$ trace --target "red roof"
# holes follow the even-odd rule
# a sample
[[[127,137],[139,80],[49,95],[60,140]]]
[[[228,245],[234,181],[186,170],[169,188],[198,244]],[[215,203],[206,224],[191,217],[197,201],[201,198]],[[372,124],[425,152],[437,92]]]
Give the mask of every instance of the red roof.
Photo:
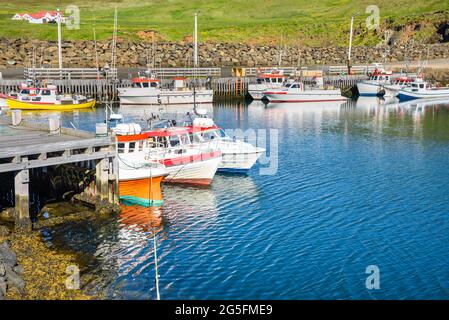
[[[29,13],[28,15],[33,18],[36,19],[44,18],[47,13],[51,15],[52,17],[56,17],[58,13],[57,11],[40,11],[36,13]],[[64,13],[60,12],[61,17],[64,15],[62,14]]]

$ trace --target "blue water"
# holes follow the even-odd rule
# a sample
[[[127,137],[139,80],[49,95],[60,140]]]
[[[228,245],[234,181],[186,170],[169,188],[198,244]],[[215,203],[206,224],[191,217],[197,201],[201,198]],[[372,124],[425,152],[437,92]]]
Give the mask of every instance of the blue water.
[[[87,290],[113,299],[155,299],[153,231],[157,231],[161,299],[449,299],[449,104],[386,104],[375,98],[362,98],[341,105],[264,105],[260,103],[217,103],[211,108],[215,121],[224,128],[257,129],[277,129],[279,145],[267,145],[268,154],[278,151],[277,172],[271,175],[261,175],[261,165],[254,168],[246,175],[217,175],[210,189],[164,185],[165,206],[156,210],[125,207],[121,216],[107,221],[73,224],[51,230],[47,240],[57,246],[62,246],[82,252],[83,272],[96,275],[83,285]],[[63,123],[91,130],[103,115],[103,108],[93,112],[63,113]],[[365,285],[368,265],[377,265],[380,271],[380,290],[368,290]],[[139,121],[150,108],[132,108],[121,111],[127,120]]]

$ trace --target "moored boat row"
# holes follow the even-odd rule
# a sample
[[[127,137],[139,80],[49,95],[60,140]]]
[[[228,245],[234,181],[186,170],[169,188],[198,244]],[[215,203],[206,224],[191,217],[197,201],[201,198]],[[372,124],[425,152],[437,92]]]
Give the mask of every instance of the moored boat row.
[[[215,125],[212,119],[202,117],[194,119],[192,124],[187,126],[175,126],[142,130],[139,124],[118,124],[113,130],[117,140],[117,153],[119,161],[119,190],[121,198],[124,202],[147,206],[156,206],[162,204],[162,199],[160,183],[176,183],[203,186],[210,185],[215,175],[218,170],[238,172],[246,172],[252,167],[265,150],[244,142],[228,137],[222,129]]]

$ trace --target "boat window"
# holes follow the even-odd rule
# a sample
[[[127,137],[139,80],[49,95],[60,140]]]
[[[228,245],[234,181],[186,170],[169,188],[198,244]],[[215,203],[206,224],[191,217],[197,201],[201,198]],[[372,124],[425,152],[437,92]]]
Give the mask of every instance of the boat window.
[[[131,153],[135,151],[135,149],[136,143],[134,142],[130,142],[129,145],[129,151],[127,152]]]
[[[41,91],[41,95],[47,96],[51,94],[50,90],[46,89]]]
[[[151,87],[157,87],[157,82],[152,82],[151,85]]]
[[[205,141],[209,141],[215,138],[213,131],[206,131],[205,133],[204,131],[202,136]]]
[[[420,88],[424,88],[424,84],[420,84],[419,86]]]
[[[291,87],[291,83],[287,83],[285,86],[285,87],[290,88]]]
[[[22,94],[28,94],[31,92],[27,89],[24,89],[19,92]]]
[[[228,137],[227,136],[224,130],[222,129],[217,130],[215,132],[217,137],[224,138]]]
[[[148,148],[153,148],[157,147],[157,143],[155,139],[153,137],[149,137],[151,138],[148,138],[147,143]]]
[[[142,83],[142,87],[144,88],[148,88],[149,87],[149,83]]]
[[[258,80],[257,78],[257,84],[261,84],[263,80],[259,78]]]
[[[194,133],[190,135],[190,140],[194,143],[199,143],[203,142],[203,140],[200,133]]]
[[[189,136],[186,134],[182,134],[184,135],[179,136],[179,138],[181,142],[182,145],[186,145],[190,144]]]
[[[294,84],[290,87],[293,88],[299,88],[299,84]]]
[[[122,154],[123,153],[125,152],[125,144],[123,143],[118,143],[117,148],[118,153]]]
[[[169,137],[170,145],[171,147],[172,145],[172,147],[180,145],[180,140],[178,136],[171,136]]]

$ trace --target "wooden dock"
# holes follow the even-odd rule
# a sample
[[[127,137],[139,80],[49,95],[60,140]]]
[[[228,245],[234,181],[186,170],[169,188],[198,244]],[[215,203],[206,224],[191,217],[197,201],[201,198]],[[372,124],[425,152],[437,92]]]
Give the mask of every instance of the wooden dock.
[[[118,164],[115,151],[115,144],[110,137],[98,137],[88,132],[59,127],[53,123],[48,125],[32,123],[23,120],[17,125],[13,126],[9,120],[2,118],[0,122],[0,173],[14,172],[14,185],[16,220],[16,227],[26,227],[30,226],[29,201],[30,170],[43,169],[53,166],[65,164],[71,164],[81,166],[92,167],[96,169],[94,191],[93,196],[97,197],[102,201],[113,203],[119,203],[118,190]]]

